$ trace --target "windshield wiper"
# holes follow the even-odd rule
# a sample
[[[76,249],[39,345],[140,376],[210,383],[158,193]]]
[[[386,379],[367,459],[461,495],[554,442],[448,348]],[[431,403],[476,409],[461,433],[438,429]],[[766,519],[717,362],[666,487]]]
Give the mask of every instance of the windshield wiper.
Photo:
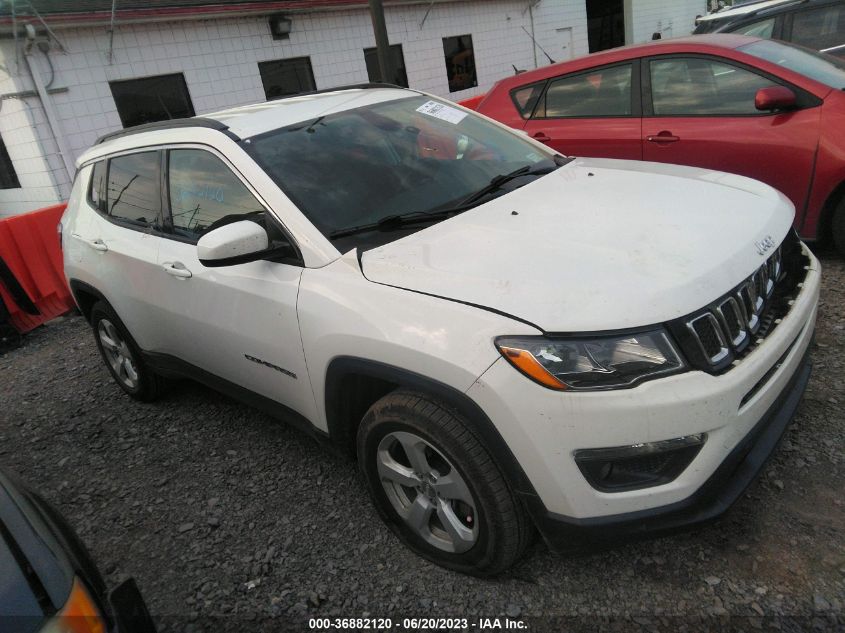
[[[464,209],[451,208],[443,211],[425,212],[414,212],[406,214],[396,215],[388,215],[375,222],[336,230],[330,233],[328,237],[333,240],[339,238],[361,233],[376,231],[389,231],[413,224],[438,221],[449,217],[459,212]]]
[[[574,159],[557,155],[553,157],[554,165],[538,168],[534,165],[526,165],[506,174],[501,174],[493,178],[488,185],[451,207],[429,211],[412,212],[405,214],[389,215],[375,222],[336,230],[327,236],[332,240],[356,234],[377,231],[391,231],[408,225],[439,221],[468,210],[478,205],[480,200],[487,195],[494,192],[507,182],[525,175],[544,175],[550,173]]]
[[[550,173],[573,159],[570,158],[554,156],[554,165],[538,168],[534,165],[526,165],[508,173],[495,176],[486,186],[469,196],[456,205],[453,209],[463,209],[473,204],[484,197],[500,189],[504,184],[522,176],[533,175],[544,175]]]

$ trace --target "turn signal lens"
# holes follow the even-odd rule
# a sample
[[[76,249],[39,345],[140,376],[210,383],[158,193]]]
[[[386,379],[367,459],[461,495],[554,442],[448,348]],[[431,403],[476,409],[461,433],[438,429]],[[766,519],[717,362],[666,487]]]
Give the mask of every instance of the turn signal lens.
[[[74,581],[69,598],[63,608],[42,628],[41,633],[106,633],[105,622],[99,610],[82,582],[77,577]]]
[[[563,390],[567,388],[565,384],[559,380],[543,367],[531,353],[525,350],[509,347],[499,346],[500,351],[508,361],[523,373],[537,382],[549,388],[559,390]]]

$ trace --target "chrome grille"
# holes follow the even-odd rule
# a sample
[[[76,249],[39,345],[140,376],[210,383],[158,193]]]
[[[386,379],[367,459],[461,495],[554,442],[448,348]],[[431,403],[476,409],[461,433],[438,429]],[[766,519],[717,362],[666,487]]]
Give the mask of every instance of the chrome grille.
[[[669,323],[670,328],[694,366],[716,373],[729,368],[732,362],[750,352],[757,342],[766,336],[789,310],[792,292],[798,287],[805,273],[805,259],[797,236],[791,233],[766,261],[763,265],[731,291],[710,305],[690,315]]]
[[[731,296],[720,303],[716,308],[716,312],[720,318],[721,324],[724,329],[728,334],[731,345],[735,348],[741,347],[748,339],[748,321],[736,297]]]
[[[723,331],[714,314],[707,312],[687,322],[687,326],[693,335],[705,357],[709,359],[711,363],[715,364],[723,360],[729,353],[729,349]]]

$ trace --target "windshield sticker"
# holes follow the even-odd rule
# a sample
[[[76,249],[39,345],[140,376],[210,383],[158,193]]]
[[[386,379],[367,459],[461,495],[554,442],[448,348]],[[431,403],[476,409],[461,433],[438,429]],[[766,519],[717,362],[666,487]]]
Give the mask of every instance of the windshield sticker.
[[[466,113],[444,104],[431,100],[418,107],[416,111],[448,122],[456,125],[466,117]]]

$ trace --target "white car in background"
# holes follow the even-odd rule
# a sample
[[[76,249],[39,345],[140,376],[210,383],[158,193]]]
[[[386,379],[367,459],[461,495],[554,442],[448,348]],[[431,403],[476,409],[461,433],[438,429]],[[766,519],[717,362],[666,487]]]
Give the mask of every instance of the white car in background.
[[[376,507],[392,530],[413,550],[445,567],[481,575],[496,574],[518,559],[535,528],[556,548],[676,528],[716,517],[743,492],[784,433],[806,385],[820,279],[819,263],[794,234],[792,203],[771,187],[739,176],[672,165],[565,157],[486,118],[421,92],[381,86],[358,86],[236,108],[197,118],[151,124],[108,135],[83,155],[62,226],[66,276],[114,380],[129,396],[150,401],[170,377],[189,376],[273,413],[356,456]]]

